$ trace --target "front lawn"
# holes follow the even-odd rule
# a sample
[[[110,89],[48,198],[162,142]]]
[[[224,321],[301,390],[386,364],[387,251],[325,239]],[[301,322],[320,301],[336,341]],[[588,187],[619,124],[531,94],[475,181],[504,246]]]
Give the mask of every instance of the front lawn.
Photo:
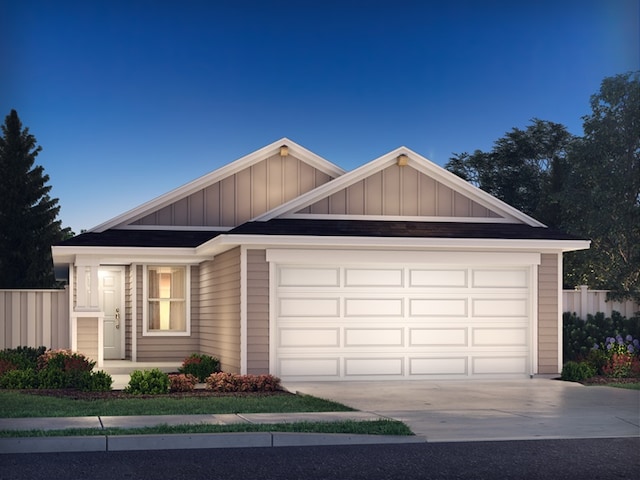
[[[90,399],[75,399],[71,397],[48,396],[16,390],[0,390],[0,417],[6,418],[29,417],[110,416],[151,415],[227,414],[244,413],[284,413],[307,412],[350,411],[354,410],[338,403],[304,395],[296,395],[280,392],[276,394],[244,395],[196,395],[192,396],[167,394],[137,398],[133,396],[119,396]]]

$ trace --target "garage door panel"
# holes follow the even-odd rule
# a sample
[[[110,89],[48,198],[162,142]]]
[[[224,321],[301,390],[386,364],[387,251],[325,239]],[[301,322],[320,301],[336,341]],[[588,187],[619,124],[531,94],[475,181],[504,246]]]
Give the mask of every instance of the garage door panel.
[[[434,288],[453,287],[463,288],[467,286],[467,270],[465,269],[450,270],[434,269],[410,269],[410,273],[409,275],[411,287],[430,287]]]
[[[489,269],[485,270],[475,269],[472,274],[473,281],[471,285],[475,288],[505,288],[509,289],[518,288],[524,288],[528,287],[528,274],[527,270],[520,269],[516,270],[512,269],[508,270],[499,270]]]
[[[340,372],[340,357],[326,358],[310,358],[302,356],[294,358],[280,358],[279,363],[279,375],[283,377],[338,377]]]
[[[395,346],[399,347],[403,346],[404,329],[400,328],[392,329],[375,329],[345,328],[345,347],[368,347],[375,346],[384,347]]]
[[[473,328],[472,330],[473,346],[527,346],[527,328]]]
[[[409,335],[411,347],[466,347],[468,342],[467,328],[452,328],[448,329],[442,328],[410,328]]]
[[[279,286],[290,286],[294,287],[307,286],[325,287],[330,286],[338,287],[340,282],[340,268],[321,268],[281,267],[279,270]]]
[[[413,317],[467,317],[467,298],[450,299],[424,298],[410,298],[409,302],[410,314]]]
[[[527,357],[523,355],[524,356],[518,356],[474,357],[472,360],[472,373],[476,375],[488,375],[511,374],[527,374]]]
[[[404,269],[374,269],[352,268],[345,268],[345,287],[403,287]]]
[[[340,297],[331,298],[297,297],[295,298],[280,298],[279,305],[279,312],[281,317],[338,317],[340,314]]]
[[[426,375],[435,376],[439,376],[456,375],[463,376],[468,374],[468,356],[462,357],[449,357],[427,358],[410,358],[409,365],[409,373],[413,376],[422,376]]]
[[[383,376],[387,375],[392,376],[403,376],[404,358],[345,358],[345,376]]]
[[[339,347],[340,337],[340,328],[279,328],[279,347],[283,348],[302,347]]]
[[[390,316],[401,317],[403,314],[403,298],[345,298],[345,317],[371,317]]]
[[[478,299],[472,299],[472,316],[475,317],[527,317],[528,304],[527,300],[523,298],[510,298]]]

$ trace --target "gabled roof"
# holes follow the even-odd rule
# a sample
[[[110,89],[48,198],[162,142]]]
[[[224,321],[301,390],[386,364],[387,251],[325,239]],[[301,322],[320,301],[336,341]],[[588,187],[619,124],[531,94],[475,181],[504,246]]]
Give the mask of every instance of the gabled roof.
[[[162,208],[203,188],[220,181],[225,178],[233,175],[279,152],[281,147],[286,146],[291,154],[315,168],[333,177],[341,176],[346,172],[334,164],[285,137],[230,163],[199,178],[109,220],[89,230],[91,232],[103,232],[110,229],[122,227],[135,221],[151,212]]]
[[[461,194],[480,205],[499,215],[499,218],[487,219],[492,222],[503,221],[513,223],[521,223],[535,227],[545,227],[542,223],[476,187],[406,147],[400,147],[370,162],[271,210],[253,219],[255,221],[267,221],[277,218],[296,218],[296,212],[332,195],[397,163],[400,156],[406,156],[407,164],[427,176]],[[429,220],[437,221],[437,217]]]

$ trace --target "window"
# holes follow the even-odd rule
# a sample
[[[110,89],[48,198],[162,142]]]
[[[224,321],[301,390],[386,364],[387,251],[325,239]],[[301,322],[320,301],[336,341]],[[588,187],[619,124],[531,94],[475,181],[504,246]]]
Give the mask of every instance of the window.
[[[189,266],[148,266],[145,278],[146,311],[145,334],[150,335],[160,335],[165,334],[174,335],[189,335],[190,331],[188,294],[189,290]]]

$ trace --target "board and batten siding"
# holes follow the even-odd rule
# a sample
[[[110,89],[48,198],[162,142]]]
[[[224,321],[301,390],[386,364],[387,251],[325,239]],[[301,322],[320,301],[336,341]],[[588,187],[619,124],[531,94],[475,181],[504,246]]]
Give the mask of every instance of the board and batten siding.
[[[40,289],[28,290],[0,290],[0,349],[15,348],[19,346],[27,346],[36,347],[43,346],[53,349],[66,349],[70,347],[69,293],[67,288],[60,290],[44,290]]]
[[[238,247],[214,257],[214,260],[205,262],[200,265],[199,352],[217,357],[220,361],[220,366],[223,371],[231,373],[240,373],[241,366],[240,323],[240,248]]]
[[[561,340],[558,333],[559,312],[560,308],[558,301],[560,282],[558,267],[558,254],[542,254],[538,272],[538,374],[555,374],[559,371],[558,345]]]
[[[136,300],[137,304],[136,309],[137,317],[136,326],[137,362],[181,362],[190,354],[198,351],[198,334],[199,330],[198,317],[191,315],[191,336],[185,336],[143,336],[143,304],[144,300],[143,283],[143,277],[145,270],[142,265],[138,265],[136,275],[137,285]],[[198,266],[191,266],[191,305],[193,313],[194,306],[198,301]]]
[[[497,214],[409,166],[400,167],[393,165],[297,212],[311,214],[411,216],[446,217],[497,218]]]
[[[290,155],[283,157],[277,154],[225,178],[139,219],[131,224],[137,225],[206,226],[236,226],[315,188],[331,180],[331,176]]]
[[[266,259],[266,250],[247,250],[247,370],[247,374],[269,374],[269,265]]]

